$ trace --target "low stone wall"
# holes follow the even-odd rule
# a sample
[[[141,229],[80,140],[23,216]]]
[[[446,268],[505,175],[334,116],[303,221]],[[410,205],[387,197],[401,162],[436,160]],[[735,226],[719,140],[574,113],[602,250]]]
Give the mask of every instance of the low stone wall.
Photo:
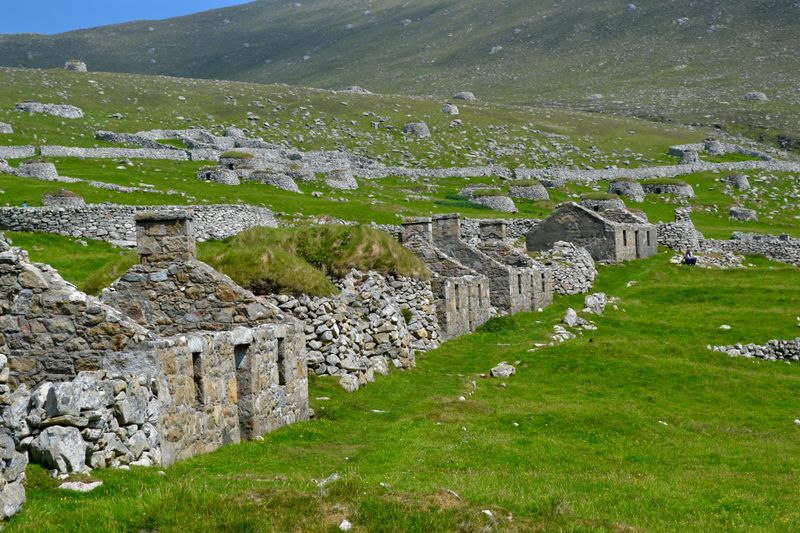
[[[772,260],[800,266],[800,240],[786,235],[777,236],[752,233],[737,233],[733,234],[731,240],[719,240],[703,239],[699,244],[699,249],[707,251],[729,252],[741,255],[762,255]]]
[[[724,172],[746,170],[762,170],[774,172],[800,172],[800,162],[770,160],[772,161],[750,161],[726,163],[711,163],[701,162],[690,164],[632,168],[619,168],[584,170],[575,170],[566,168],[548,169],[533,169],[519,168],[515,170],[515,175],[519,178],[535,178],[554,185],[558,185],[573,181],[582,182],[611,181],[623,178],[638,180],[657,178],[668,178],[700,172]]]
[[[101,159],[116,159],[120,158],[139,159],[171,160],[184,161],[191,159],[188,152],[183,150],[173,149],[129,148],[87,148],[60,146],[41,146],[41,155],[44,157],[67,157]]]
[[[35,147],[27,145],[21,146],[0,146],[0,158],[5,159],[21,159],[32,158],[36,156],[36,151]]]
[[[285,295],[270,296],[266,299],[305,324],[308,367],[318,375],[328,374],[342,377],[342,385],[351,391],[372,380],[375,372],[385,374],[390,365],[399,368],[410,368],[415,366],[414,350],[428,350],[437,347],[441,337],[432,294],[429,283],[407,278],[388,278],[374,272],[362,273],[354,271],[338,283],[343,292],[332,298],[293,297]]]
[[[722,352],[734,357],[741,357],[758,358],[768,360],[800,361],[800,337],[793,340],[771,340],[763,345],[738,343],[730,346],[708,346],[708,348],[716,352]]]
[[[136,242],[135,219],[135,212],[152,209],[152,206],[138,206],[107,204],[93,204],[80,207],[33,207],[24,208],[14,207],[0,208],[0,229],[4,230],[48,233],[102,240],[110,242],[132,244]],[[194,228],[197,239],[201,241],[226,238],[256,226],[277,227],[272,211],[266,208],[244,205],[204,205],[202,206],[172,206],[178,209],[191,209],[194,213]]]

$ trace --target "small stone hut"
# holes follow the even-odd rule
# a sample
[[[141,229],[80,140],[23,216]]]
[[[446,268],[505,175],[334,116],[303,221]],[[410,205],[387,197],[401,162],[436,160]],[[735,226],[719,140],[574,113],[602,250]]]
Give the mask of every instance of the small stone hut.
[[[650,257],[657,252],[657,228],[630,212],[619,210],[609,210],[599,213],[575,203],[570,202],[562,204],[548,217],[527,234],[526,241],[528,251],[544,251],[552,248],[557,241],[569,242],[587,249],[594,260],[615,263],[638,258]]]

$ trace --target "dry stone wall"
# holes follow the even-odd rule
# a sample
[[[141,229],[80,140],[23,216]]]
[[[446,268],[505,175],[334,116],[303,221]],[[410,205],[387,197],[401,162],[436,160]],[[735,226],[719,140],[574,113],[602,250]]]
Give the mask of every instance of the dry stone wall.
[[[0,229],[12,231],[21,231],[49,233],[100,240],[131,245],[136,241],[135,213],[149,209],[143,206],[137,206],[110,204],[93,204],[80,207],[60,207],[22,208],[14,207],[0,208]],[[242,205],[205,205],[188,207],[194,212],[195,232],[198,240],[222,239],[256,226],[277,227],[272,211],[265,208]],[[180,210],[188,206],[178,206]]]
[[[306,353],[309,368],[318,375],[353,376],[354,380],[348,378],[343,381],[343,387],[355,389],[373,380],[375,373],[385,374],[390,366],[397,368],[411,368],[415,366],[414,350],[427,350],[437,347],[441,338],[433,298],[429,285],[422,281],[406,278],[385,277],[375,272],[364,273],[353,271],[337,283],[341,289],[341,294],[330,298],[312,298],[305,295],[297,297],[282,295],[271,296],[267,299],[282,311],[302,321],[305,325]]]
[[[571,295],[590,291],[597,273],[594,261],[588,251],[571,243],[561,241],[555,243],[551,250],[536,254],[536,260],[544,266],[552,277],[553,281],[553,291],[563,295]]]
[[[763,345],[759,345],[751,343],[747,344],[738,343],[730,346],[708,346],[709,350],[725,353],[733,357],[739,357],[758,358],[767,360],[800,361],[800,337],[793,340],[771,340]]]

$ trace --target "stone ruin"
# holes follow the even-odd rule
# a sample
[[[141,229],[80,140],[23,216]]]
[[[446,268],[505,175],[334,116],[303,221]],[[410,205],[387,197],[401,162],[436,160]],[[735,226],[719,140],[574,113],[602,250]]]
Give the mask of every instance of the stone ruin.
[[[481,225],[481,237],[479,246],[472,246],[461,239],[460,218],[456,215],[442,215],[431,218],[406,219],[403,224],[402,243],[422,259],[433,273],[432,288],[437,309],[437,314],[444,338],[450,338],[473,331],[496,313],[511,313],[541,309],[552,302],[552,278],[545,268],[527,256],[524,251],[516,248],[506,239],[506,226],[504,221],[487,221]]]
[[[559,241],[569,242],[587,249],[594,260],[615,263],[633,259],[650,257],[657,252],[658,240],[657,228],[641,217],[628,211],[616,209],[608,209],[601,212],[596,212],[581,205],[570,202],[558,205],[555,211],[532,230],[526,237],[528,251],[541,252],[550,249]]]
[[[98,299],[78,291],[49,266],[30,262],[25,251],[2,244],[0,259],[0,411],[4,428],[0,435],[0,465],[5,469],[0,488],[2,511],[7,515],[21,504],[15,483],[23,481],[18,453],[60,473],[85,472],[92,468],[163,465],[258,436],[309,416],[303,326],[195,258],[190,214],[183,212],[143,212],[136,217],[140,262],[119,279]],[[10,438],[15,451],[7,449]]]

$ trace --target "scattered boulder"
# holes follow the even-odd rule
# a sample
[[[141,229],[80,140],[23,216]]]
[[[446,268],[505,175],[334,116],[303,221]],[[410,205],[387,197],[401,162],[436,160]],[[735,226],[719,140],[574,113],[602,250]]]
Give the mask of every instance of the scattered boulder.
[[[475,102],[477,99],[475,95],[471,92],[467,91],[463,91],[456,93],[453,97],[453,99],[465,101],[470,102]]]
[[[67,490],[84,493],[93,491],[103,485],[103,482],[98,480],[93,482],[86,483],[78,481],[76,482],[66,482],[61,484],[58,488],[63,490]]]
[[[595,93],[588,96],[587,95],[587,100],[591,102],[598,102],[603,100],[603,95],[599,93]]]
[[[442,112],[446,114],[456,116],[454,115],[459,115],[459,110],[457,106],[449,103],[445,103],[442,108]]]
[[[72,59],[65,63],[64,68],[66,71],[79,72],[86,72],[88,71],[86,63],[79,60]]]
[[[350,190],[354,190],[359,188],[358,184],[352,173],[351,169],[348,168],[344,169],[335,169],[328,173],[325,179],[326,184],[333,189]]]
[[[729,210],[729,218],[733,220],[746,221],[757,221],[757,212],[754,210],[737,206],[732,206]]]
[[[750,184],[747,176],[743,174],[733,174],[725,177],[723,181],[727,185],[733,188],[741,191],[750,189]]]
[[[13,128],[10,124],[2,122],[0,122],[0,134],[5,134],[5,135],[14,133]]]
[[[563,323],[570,327],[575,327],[578,321],[578,316],[575,310],[571,308],[568,308],[562,320],[562,324]]]
[[[507,362],[502,362],[490,370],[490,372],[492,377],[505,379],[515,375],[516,371],[515,367],[506,363]]]
[[[743,97],[743,99],[749,101],[764,102],[768,101],[768,97],[765,93],[756,91],[752,91],[747,93]]]
[[[607,298],[605,293],[600,292],[592,294],[586,296],[584,300],[584,312],[600,315],[602,315],[607,304]]]
[[[36,102],[21,102],[16,105],[16,110],[26,112],[33,114],[43,114],[60,117],[60,118],[75,119],[83,118],[84,114],[80,108],[71,105],[49,104],[44,104]]]
[[[411,122],[413,123],[408,123],[403,126],[402,133],[412,135],[421,138],[427,138],[431,137],[431,133],[427,124],[423,122]]]

